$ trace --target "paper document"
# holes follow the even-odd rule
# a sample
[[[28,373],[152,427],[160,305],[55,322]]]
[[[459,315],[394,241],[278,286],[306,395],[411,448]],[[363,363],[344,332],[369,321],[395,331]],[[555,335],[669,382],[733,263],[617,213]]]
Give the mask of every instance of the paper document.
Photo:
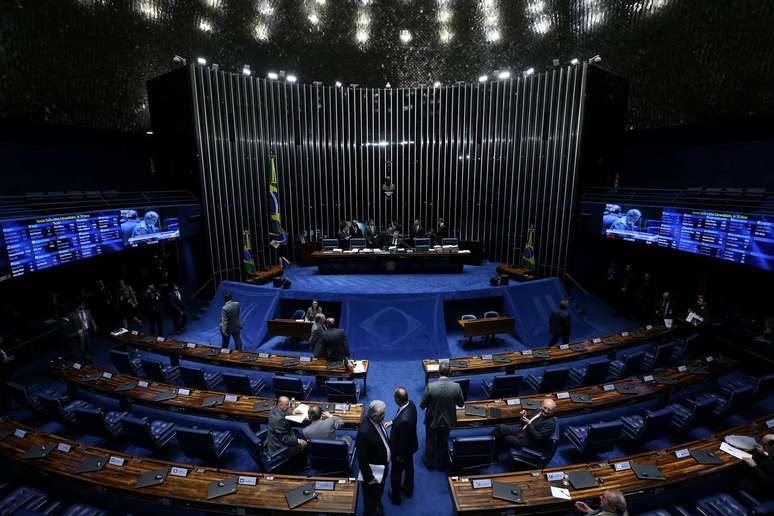
[[[720,445],[720,450],[741,460],[752,458],[752,455],[748,453],[738,449],[724,442]]]
[[[440,364],[428,364],[427,367],[428,372],[438,372]]]
[[[673,319],[664,319],[664,323],[666,328],[671,328],[673,323]]]
[[[364,373],[366,370],[363,361],[358,360],[354,362],[354,373]]]
[[[697,325],[703,322],[704,320],[705,319],[694,312],[689,312],[688,317],[687,315],[686,322],[687,322],[691,324]]]
[[[369,466],[375,479],[376,479],[378,483],[382,483],[384,475],[385,465],[369,464]],[[362,472],[359,472],[357,480],[363,481]]]
[[[299,424],[303,423],[307,419],[308,415],[309,406],[305,404],[300,404],[293,410],[293,414],[284,417],[289,420]]]
[[[569,489],[555,487],[551,486],[551,495],[556,498],[568,500],[572,499],[570,495]]]

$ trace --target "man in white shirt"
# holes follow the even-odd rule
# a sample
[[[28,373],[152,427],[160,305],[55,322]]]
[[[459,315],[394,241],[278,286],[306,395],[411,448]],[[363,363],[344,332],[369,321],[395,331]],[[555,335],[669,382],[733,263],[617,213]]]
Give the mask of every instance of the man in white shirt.
[[[97,326],[90,310],[86,306],[85,302],[80,301],[77,308],[70,316],[70,321],[77,336],[79,344],[79,349],[81,356],[85,356],[87,359],[91,359],[91,343],[90,339],[92,334],[97,331]]]

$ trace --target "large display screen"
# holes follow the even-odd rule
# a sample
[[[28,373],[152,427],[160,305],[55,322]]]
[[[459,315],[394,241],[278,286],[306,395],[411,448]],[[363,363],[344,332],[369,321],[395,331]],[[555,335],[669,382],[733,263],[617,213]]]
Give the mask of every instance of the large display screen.
[[[697,209],[673,208],[646,208],[607,203],[603,215],[603,235],[609,238],[645,243],[758,267],[768,270],[774,270],[774,217],[760,215]]]

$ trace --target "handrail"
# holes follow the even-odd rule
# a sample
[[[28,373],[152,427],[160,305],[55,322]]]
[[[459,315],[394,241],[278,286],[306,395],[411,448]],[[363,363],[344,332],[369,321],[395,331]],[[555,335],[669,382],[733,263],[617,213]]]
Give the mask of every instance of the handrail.
[[[572,282],[584,295],[588,295],[588,291],[581,286],[569,273],[565,272],[564,276]]]
[[[200,288],[195,291],[192,297],[194,298],[198,296],[208,285],[214,281],[214,277],[210,277]]]
[[[58,331],[60,329],[56,327],[49,329],[22,342],[13,347],[9,347],[7,351],[15,351],[23,348],[37,341]]]

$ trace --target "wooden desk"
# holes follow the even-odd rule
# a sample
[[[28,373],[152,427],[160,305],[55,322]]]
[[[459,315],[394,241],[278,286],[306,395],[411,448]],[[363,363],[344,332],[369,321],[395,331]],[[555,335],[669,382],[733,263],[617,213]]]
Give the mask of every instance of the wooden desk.
[[[253,409],[255,403],[269,400],[274,402],[274,398],[243,395],[239,394],[236,401],[225,401],[219,406],[203,407],[204,400],[214,396],[222,396],[226,393],[215,391],[208,391],[189,388],[190,394],[184,395],[179,393],[175,398],[164,401],[155,401],[157,395],[174,390],[179,392],[180,386],[155,382],[132,376],[115,373],[100,368],[84,365],[77,369],[71,361],[52,365],[50,370],[53,375],[64,380],[70,389],[79,388],[117,399],[124,405],[135,403],[163,410],[183,412],[208,417],[248,422],[253,428],[257,428],[263,423],[268,423],[269,410],[257,412]],[[348,411],[330,412],[345,420],[345,428],[352,429],[358,428],[363,416],[363,404],[349,405]],[[143,380],[148,382],[148,387],[137,386],[129,390],[121,391],[114,390],[120,385]],[[92,375],[99,375],[98,379],[89,381],[87,378]],[[308,405],[318,405],[320,402],[302,401]],[[104,377],[106,372],[110,377]]]
[[[600,411],[623,405],[636,403],[655,398],[662,398],[665,402],[672,392],[679,391],[725,372],[736,362],[719,355],[707,355],[713,362],[707,362],[705,356],[686,365],[690,367],[700,367],[708,374],[699,374],[688,371],[679,371],[677,367],[660,371],[656,374],[674,379],[675,384],[662,384],[655,381],[644,382],[643,377],[654,374],[649,373],[639,376],[593,386],[578,388],[562,392],[579,394],[586,393],[591,396],[591,403],[575,402],[570,398],[558,399],[556,393],[538,394],[509,399],[519,402],[509,406],[506,399],[467,401],[464,406],[471,406],[500,409],[501,415],[491,415],[488,409],[486,417],[466,415],[463,407],[457,410],[457,428],[488,426],[505,423],[515,423],[520,421],[521,401],[528,400],[539,402],[549,396],[556,401],[556,417],[564,417],[581,413]],[[613,386],[627,383],[632,384],[636,390],[636,394],[623,394],[614,389],[605,390],[604,386]]]
[[[508,334],[515,334],[515,318],[507,316],[500,316],[496,317],[484,318],[473,320],[458,320],[458,324],[463,328],[463,337],[472,337],[492,335],[507,333]]]
[[[13,434],[0,441],[0,455],[6,463],[12,463],[49,476],[49,481],[71,482],[76,489],[101,488],[122,497],[130,497],[164,505],[174,504],[189,509],[227,513],[269,513],[289,511],[284,494],[288,491],[316,480],[328,480],[336,483],[334,491],[320,491],[317,498],[294,510],[300,512],[339,514],[355,514],[358,492],[358,482],[346,478],[310,477],[257,473],[250,471],[240,472],[133,456],[106,449],[94,447],[55,435],[41,432],[16,421],[1,421],[0,430],[14,431],[20,429],[27,433],[22,439]],[[235,493],[207,500],[208,484],[232,477],[251,477],[257,479],[256,485],[238,485]],[[184,468],[188,471],[185,478],[168,474],[163,484],[140,488],[134,487],[140,475],[168,467]],[[74,472],[85,457],[108,456],[125,460],[122,467],[107,463],[101,471],[78,474]],[[60,443],[71,446],[67,454],[55,448],[48,456],[33,461],[20,458],[30,447],[42,445],[56,446]]]
[[[454,253],[431,251],[425,252],[363,253],[339,253],[316,251],[311,254],[320,274],[339,274],[362,273],[368,274],[411,273],[462,273],[464,269],[464,263],[470,252],[458,252]]]
[[[310,338],[313,324],[311,321],[288,319],[274,319],[267,321],[268,336],[278,336],[302,339],[306,339]]]
[[[281,277],[283,273],[283,270],[281,266],[274,266],[264,270],[258,271],[254,274],[246,279],[246,283],[264,284],[268,283],[274,279],[274,278]]]
[[[541,514],[571,511],[575,501],[596,499],[605,489],[619,489],[630,498],[634,496],[649,496],[666,488],[677,487],[687,481],[698,480],[732,468],[746,468],[741,461],[719,450],[724,435],[737,434],[760,437],[769,432],[766,421],[772,418],[773,414],[701,440],[681,444],[671,448],[651,451],[607,461],[578,464],[540,470],[515,472],[493,475],[481,475],[448,478],[448,482],[457,513],[474,514],[500,513],[513,510],[516,514]],[[523,505],[492,498],[492,488],[473,489],[471,481],[483,478],[499,482],[516,484],[522,488]],[[545,474],[551,472],[570,472],[572,471],[590,471],[601,481],[598,487],[581,490],[576,490],[564,485],[563,481],[549,482]],[[613,465],[627,461],[631,463],[652,464],[659,466],[666,480],[639,480],[631,469],[616,472]],[[675,451],[685,449],[711,451],[724,462],[717,465],[701,465],[690,456],[680,459],[676,458]],[[552,487],[569,488],[572,501],[563,500],[550,496]]]
[[[512,372],[521,369],[552,365],[587,358],[595,355],[606,354],[612,359],[617,351],[652,339],[661,338],[671,334],[674,330],[663,327],[644,328],[630,331],[625,337],[621,334],[615,334],[591,340],[575,342],[566,347],[562,346],[533,349],[529,355],[516,351],[494,354],[489,359],[478,356],[451,358],[449,361],[466,362],[466,367],[459,367],[452,364],[450,376],[463,376],[494,373],[499,371]],[[440,362],[436,359],[423,359],[423,366],[426,384],[430,377],[440,376],[436,368]],[[572,347],[581,343],[586,349],[582,351],[574,351]],[[548,358],[539,356],[544,353],[548,353]],[[500,363],[495,359],[501,359],[506,361]]]
[[[518,282],[523,282],[537,279],[537,277],[534,273],[523,267],[507,264],[499,264],[496,268],[497,275],[505,275]]]
[[[308,361],[286,366],[282,364],[289,360],[299,358],[294,356],[231,350],[225,353],[219,348],[202,344],[190,343],[168,337],[160,342],[157,336],[138,332],[127,332],[121,335],[112,336],[126,347],[137,348],[168,356],[173,365],[178,365],[181,359],[209,364],[222,367],[244,369],[294,375],[303,375],[336,378],[363,379],[363,394],[367,393],[368,360],[360,360],[364,371],[348,374],[344,367],[328,368],[326,358],[312,358]]]

